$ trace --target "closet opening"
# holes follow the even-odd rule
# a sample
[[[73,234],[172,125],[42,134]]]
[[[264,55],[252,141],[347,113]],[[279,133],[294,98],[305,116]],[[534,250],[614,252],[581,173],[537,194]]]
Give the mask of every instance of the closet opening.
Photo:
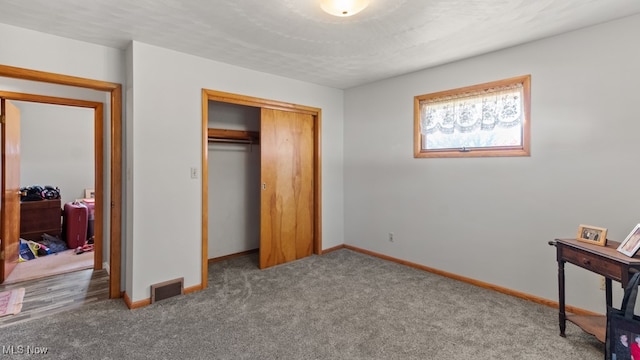
[[[258,251],[260,236],[260,143],[259,139],[260,119],[260,109],[255,107],[227,103],[216,101],[208,101],[209,113],[207,135],[208,179],[209,195],[207,200],[209,209],[208,220],[209,224],[208,241],[208,262],[234,255]]]
[[[263,269],[315,254],[321,254],[322,245],[321,232],[321,159],[320,155],[321,131],[321,109],[306,106],[204,89],[202,93],[202,160],[202,288],[206,288],[209,262],[259,251],[259,267]]]

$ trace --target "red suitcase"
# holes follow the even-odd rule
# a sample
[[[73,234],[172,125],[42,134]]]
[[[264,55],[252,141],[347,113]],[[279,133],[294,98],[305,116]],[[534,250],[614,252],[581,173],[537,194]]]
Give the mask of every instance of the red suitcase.
[[[63,223],[63,227],[65,238],[68,248],[73,249],[85,245],[87,237],[88,215],[88,209],[84,204],[77,202],[69,202],[64,205]]]
[[[84,204],[88,209],[88,219],[87,236],[87,240],[89,240],[89,243],[92,243],[94,235],[95,210],[95,199],[91,198],[86,198],[81,200],[82,204]]]

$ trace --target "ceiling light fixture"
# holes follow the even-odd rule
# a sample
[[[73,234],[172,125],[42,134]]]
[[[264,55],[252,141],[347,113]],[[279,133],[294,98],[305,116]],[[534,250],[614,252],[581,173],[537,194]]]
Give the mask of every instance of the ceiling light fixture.
[[[320,3],[323,10],[328,13],[332,15],[342,17],[346,17],[354,15],[365,9],[369,4],[369,0],[321,0]]]

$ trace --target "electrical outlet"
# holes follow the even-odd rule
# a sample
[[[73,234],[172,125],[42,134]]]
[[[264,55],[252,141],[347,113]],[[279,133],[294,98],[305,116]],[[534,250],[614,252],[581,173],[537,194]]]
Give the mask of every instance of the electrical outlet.
[[[394,233],[392,232],[391,231],[388,235],[388,239],[390,242],[394,242]]]
[[[600,276],[600,290],[605,290],[606,288],[606,283],[605,278],[604,276]]]
[[[197,179],[198,177],[198,171],[196,167],[191,167],[190,170],[190,175],[192,179]]]

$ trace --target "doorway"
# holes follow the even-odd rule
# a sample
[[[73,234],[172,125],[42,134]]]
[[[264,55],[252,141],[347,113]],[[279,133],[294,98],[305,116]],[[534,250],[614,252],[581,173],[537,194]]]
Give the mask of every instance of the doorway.
[[[110,174],[109,225],[109,298],[118,298],[122,297],[121,282],[121,263],[122,197],[122,88],[120,84],[34,70],[2,65],[0,65],[0,77],[4,77],[37,82],[69,86],[99,91],[108,93],[110,97],[110,163],[107,165],[102,156],[96,159],[96,168],[106,172],[107,166]],[[95,213],[96,219],[104,219],[104,191],[100,191],[104,186],[103,176],[96,176],[95,180],[96,186],[96,204]],[[95,139],[96,147],[104,148],[103,136]],[[95,232],[103,234],[103,224],[95,223]],[[10,93],[18,97],[13,100],[25,100],[22,94]],[[42,97],[54,102],[59,98],[51,97]],[[102,114],[102,107],[100,111],[96,110]]]
[[[202,170],[202,288],[207,286],[208,269],[209,219],[208,201],[209,197],[208,163],[209,105],[210,101],[254,107],[261,111],[261,131],[266,129],[267,133],[260,135],[261,153],[263,157],[261,161],[261,183],[260,267],[264,268],[313,254],[321,254],[322,245],[321,232],[321,138],[321,110],[317,108],[204,89],[202,93]],[[287,164],[275,161],[276,165],[281,169],[295,169],[296,175],[287,174],[271,181],[264,180],[273,177],[273,173],[265,172],[266,164],[273,164],[272,158],[265,162],[264,156],[275,156],[276,161],[281,149],[285,149],[292,163]],[[294,195],[280,197],[270,191],[285,188],[294,188]],[[295,198],[295,204],[282,206],[280,202],[284,198]],[[311,239],[300,244],[297,239],[303,237]],[[265,194],[274,201],[267,205]],[[280,237],[290,237],[287,241],[281,242]],[[305,163],[300,172],[299,163]],[[297,200],[303,201],[304,205],[300,206]],[[237,137],[238,131],[230,136]],[[270,152],[270,148],[280,148]],[[270,206],[270,210],[265,210],[266,206]],[[288,222],[288,226],[279,226]],[[286,124],[280,128],[278,124]],[[305,149],[300,152],[295,149]]]
[[[96,167],[96,159],[103,156],[102,146],[96,146],[95,138],[102,138],[103,116],[103,104],[98,102],[72,100],[59,98],[54,101],[46,97],[0,92],[8,97],[14,98],[19,96],[33,101],[11,101],[20,111],[19,131],[20,137],[18,162],[20,171],[19,175],[21,187],[32,186],[49,186],[59,188],[59,198],[52,199],[48,198],[37,201],[20,201],[20,240],[25,246],[29,243],[29,248],[47,243],[51,248],[47,251],[26,251],[11,272],[5,276],[2,286],[86,269],[103,269],[103,233],[94,234],[95,219],[86,222],[88,230],[86,239],[78,240],[78,244],[69,245],[61,233],[61,209],[64,204],[76,201],[91,205],[95,199],[86,199],[86,189],[96,189],[95,179],[102,176],[102,169]],[[76,251],[75,247],[89,240],[93,245],[83,247],[84,251]],[[103,228],[103,218],[98,218],[98,227]]]

